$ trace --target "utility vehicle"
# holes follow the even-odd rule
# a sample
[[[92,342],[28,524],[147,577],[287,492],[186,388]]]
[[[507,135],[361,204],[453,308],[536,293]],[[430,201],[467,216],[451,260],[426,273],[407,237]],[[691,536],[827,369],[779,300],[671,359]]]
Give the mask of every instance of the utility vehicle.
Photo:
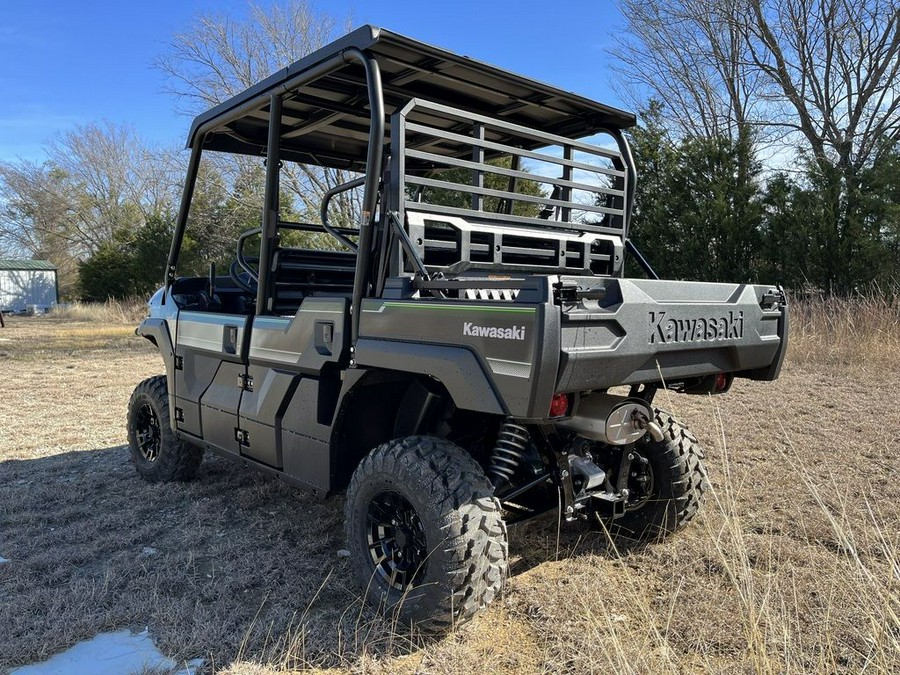
[[[190,162],[164,280],[137,332],[159,347],[167,373],[139,384],[127,412],[130,450],[137,472],[150,481],[186,480],[196,473],[204,451],[213,451],[325,497],[344,492],[349,561],[371,602],[426,630],[439,631],[471,617],[501,592],[507,572],[507,526],[556,509],[565,521],[597,522],[633,538],[655,538],[678,529],[695,515],[708,484],[701,450],[694,436],[671,415],[652,406],[658,389],[704,395],[725,393],[735,379],[777,379],[786,348],[788,315],[784,293],[776,286],[659,280],[628,238],[636,171],[623,130],[635,123],[634,115],[382,29],[364,26],[196,118],[189,133]],[[237,236],[229,274],[179,275],[179,261],[202,152],[254,156],[265,162],[265,198],[260,225]],[[319,222],[285,222],[283,176],[292,162],[345,181],[324,191]],[[340,227],[330,219],[333,197],[352,188],[363,191],[356,225]],[[330,234],[334,250],[295,247],[297,232]],[[632,256],[647,278],[625,278],[626,256]]]

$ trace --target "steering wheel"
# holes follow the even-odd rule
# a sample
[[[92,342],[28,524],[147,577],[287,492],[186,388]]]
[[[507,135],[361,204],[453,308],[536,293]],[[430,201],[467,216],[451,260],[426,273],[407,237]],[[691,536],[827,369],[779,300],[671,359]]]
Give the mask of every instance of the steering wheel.
[[[239,288],[255,296],[257,292],[258,282],[258,276],[250,269],[242,265],[240,260],[234,260],[231,264],[229,270],[229,276]],[[258,262],[258,258],[244,258],[246,262],[254,261]]]

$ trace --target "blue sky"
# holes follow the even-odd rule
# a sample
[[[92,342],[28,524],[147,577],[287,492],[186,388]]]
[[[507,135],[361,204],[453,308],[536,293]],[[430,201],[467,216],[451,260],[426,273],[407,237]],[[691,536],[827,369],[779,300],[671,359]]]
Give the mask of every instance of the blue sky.
[[[176,112],[173,98],[163,92],[165,77],[151,66],[154,59],[164,52],[172,35],[188,28],[194,16],[209,11],[246,16],[246,0],[3,0],[0,4],[0,161],[44,158],[42,147],[49,138],[78,124],[104,120],[131,125],[142,138],[154,143],[181,146],[191,120]],[[445,0],[333,0],[314,2],[315,7],[340,19],[352,16],[354,26],[369,22],[617,106],[622,104],[611,87],[606,48],[622,20],[612,2],[583,0],[550,3],[521,0],[517,2]]]

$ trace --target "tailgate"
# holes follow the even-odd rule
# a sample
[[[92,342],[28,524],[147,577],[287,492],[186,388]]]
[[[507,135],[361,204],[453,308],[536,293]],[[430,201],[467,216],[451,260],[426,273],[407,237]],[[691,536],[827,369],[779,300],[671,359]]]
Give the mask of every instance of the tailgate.
[[[778,378],[787,343],[787,306],[782,290],[772,286],[634,279],[595,279],[576,277],[561,277],[559,289],[561,308],[561,357],[557,391],[575,391],[664,380],[669,383],[722,372],[753,379],[771,380]]]

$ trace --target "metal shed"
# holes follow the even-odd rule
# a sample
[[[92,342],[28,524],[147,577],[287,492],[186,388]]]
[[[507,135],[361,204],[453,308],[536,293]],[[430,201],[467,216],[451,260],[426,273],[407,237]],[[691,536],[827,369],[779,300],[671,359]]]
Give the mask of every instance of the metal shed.
[[[58,303],[58,292],[57,269],[51,262],[43,260],[0,259],[0,312],[24,312],[32,308],[38,311],[46,311]]]

